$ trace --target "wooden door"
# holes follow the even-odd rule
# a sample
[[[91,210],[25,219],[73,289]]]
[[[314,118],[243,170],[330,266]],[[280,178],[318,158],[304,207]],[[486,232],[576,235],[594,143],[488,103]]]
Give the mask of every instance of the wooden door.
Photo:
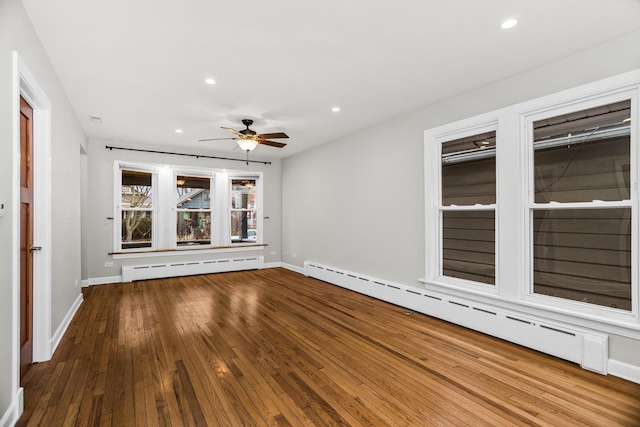
[[[33,128],[33,109],[21,96],[20,101],[20,144],[21,148],[20,160],[20,279],[20,373],[22,377],[32,362],[33,308],[32,304],[33,286],[33,264],[32,260],[33,238],[33,172],[32,168],[33,148],[32,132]]]

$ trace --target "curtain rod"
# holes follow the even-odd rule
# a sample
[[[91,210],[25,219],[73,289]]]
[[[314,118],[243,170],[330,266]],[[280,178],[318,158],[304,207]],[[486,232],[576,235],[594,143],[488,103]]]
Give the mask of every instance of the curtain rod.
[[[163,151],[150,150],[142,149],[129,148],[110,146],[106,145],[105,148],[111,150],[120,150],[141,152],[161,154],[165,154],[183,156],[200,158],[217,159],[224,160],[237,161],[249,163],[258,163],[268,165],[272,162],[263,161],[259,161],[246,159],[241,159],[221,157],[204,155],[200,155],[184,153],[180,153]]]

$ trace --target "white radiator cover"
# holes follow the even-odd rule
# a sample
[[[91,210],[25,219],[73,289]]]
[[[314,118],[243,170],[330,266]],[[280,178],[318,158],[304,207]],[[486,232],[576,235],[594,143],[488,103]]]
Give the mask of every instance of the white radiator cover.
[[[170,262],[158,264],[152,264],[125,266],[122,267],[122,282],[130,282],[136,280],[142,280],[183,276],[216,273],[224,272],[259,269],[263,262],[263,256],[256,256],[252,257],[244,257],[225,259],[202,260],[197,261]]]
[[[305,275],[327,282],[431,316],[481,332],[579,364],[585,369],[604,374],[608,372],[608,335],[595,333],[565,326],[531,316],[510,313],[472,301],[394,283],[307,261],[305,265]]]

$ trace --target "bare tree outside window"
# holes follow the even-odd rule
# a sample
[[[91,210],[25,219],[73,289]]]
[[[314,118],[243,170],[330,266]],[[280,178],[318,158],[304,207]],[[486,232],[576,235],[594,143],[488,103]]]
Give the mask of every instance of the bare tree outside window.
[[[126,170],[122,170],[121,201],[122,245],[123,249],[147,247],[152,247],[153,194],[152,181],[152,174],[148,172],[142,172]]]

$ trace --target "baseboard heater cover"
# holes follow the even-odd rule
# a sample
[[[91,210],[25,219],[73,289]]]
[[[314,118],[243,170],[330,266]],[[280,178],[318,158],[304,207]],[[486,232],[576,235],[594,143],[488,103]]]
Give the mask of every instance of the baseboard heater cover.
[[[173,262],[158,264],[132,265],[122,267],[122,283],[129,282],[136,280],[142,280],[173,277],[214,273],[258,269],[263,263],[263,257],[259,256],[253,257],[193,261]]]
[[[369,277],[340,269],[307,261],[305,265],[305,275],[363,294],[496,337],[579,364],[585,369],[604,374],[608,372],[608,336],[555,323],[533,316],[503,311],[476,302]]]

